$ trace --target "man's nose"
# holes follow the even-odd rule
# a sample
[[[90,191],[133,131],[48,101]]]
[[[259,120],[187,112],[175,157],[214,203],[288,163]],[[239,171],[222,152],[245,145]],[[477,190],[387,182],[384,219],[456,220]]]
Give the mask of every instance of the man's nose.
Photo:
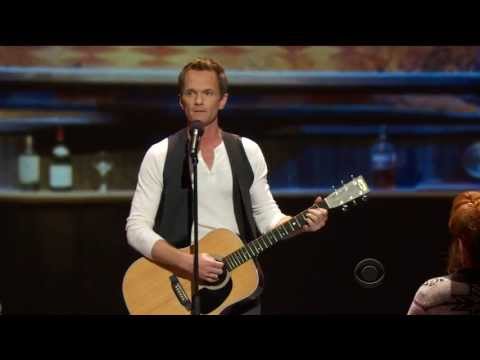
[[[201,94],[197,94],[199,95],[196,95],[195,100],[195,104],[202,104],[203,102],[203,96]]]

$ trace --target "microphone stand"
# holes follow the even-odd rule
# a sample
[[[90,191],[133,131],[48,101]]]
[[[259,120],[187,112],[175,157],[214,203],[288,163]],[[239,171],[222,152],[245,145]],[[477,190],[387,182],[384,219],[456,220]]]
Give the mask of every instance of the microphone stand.
[[[191,158],[192,170],[193,174],[192,189],[192,217],[193,221],[194,241],[194,276],[192,286],[192,302],[191,315],[200,315],[200,296],[198,292],[199,273],[198,252],[198,210],[197,173],[198,155],[196,149],[190,153]]]

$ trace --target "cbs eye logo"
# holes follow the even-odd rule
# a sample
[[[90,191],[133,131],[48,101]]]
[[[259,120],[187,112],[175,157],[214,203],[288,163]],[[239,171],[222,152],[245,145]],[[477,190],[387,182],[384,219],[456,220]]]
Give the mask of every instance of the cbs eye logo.
[[[367,258],[360,261],[355,267],[353,274],[355,279],[362,287],[367,288],[373,288],[378,286],[382,284],[385,277],[385,270],[383,264],[379,261],[375,259],[371,258]]]

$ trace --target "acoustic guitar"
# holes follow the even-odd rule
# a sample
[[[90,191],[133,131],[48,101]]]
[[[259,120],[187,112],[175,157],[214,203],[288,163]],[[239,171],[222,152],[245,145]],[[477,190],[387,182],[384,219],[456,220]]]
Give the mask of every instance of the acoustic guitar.
[[[259,296],[262,290],[263,282],[261,271],[257,259],[263,252],[277,244],[282,240],[298,234],[306,223],[306,215],[307,209],[263,235],[245,244],[235,233],[225,229],[215,229],[198,241],[199,253],[208,253],[224,263],[224,270],[215,283],[201,283],[198,288],[200,299],[200,314],[215,315],[231,313],[243,305]],[[130,314],[147,315],[191,315],[191,305],[192,283],[187,279],[182,278],[146,258],[142,257],[130,265],[123,278],[122,290],[125,303]],[[322,202],[311,207],[330,209],[340,208],[344,210],[353,202],[360,198],[364,199],[369,191],[367,184],[362,176],[358,176],[324,198]],[[187,252],[193,251],[190,246],[180,250]]]

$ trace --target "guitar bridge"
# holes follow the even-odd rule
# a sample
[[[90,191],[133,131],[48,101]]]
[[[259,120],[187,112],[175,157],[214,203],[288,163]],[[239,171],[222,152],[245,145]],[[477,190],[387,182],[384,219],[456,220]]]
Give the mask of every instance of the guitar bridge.
[[[175,275],[171,275],[169,279],[170,279],[173,292],[174,292],[178,300],[187,310],[191,310],[191,302],[188,297],[186,293],[178,279]]]

